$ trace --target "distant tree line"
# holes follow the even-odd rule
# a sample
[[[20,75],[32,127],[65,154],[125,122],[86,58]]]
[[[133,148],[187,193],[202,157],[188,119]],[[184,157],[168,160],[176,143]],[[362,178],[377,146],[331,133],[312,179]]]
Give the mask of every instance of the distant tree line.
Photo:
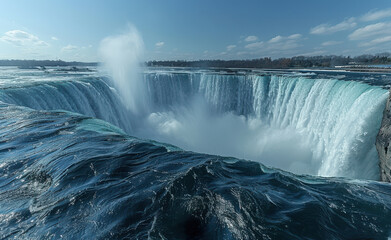
[[[370,55],[361,55],[356,57],[331,55],[325,56],[298,56],[287,58],[272,59],[269,57],[255,59],[241,60],[207,60],[187,61],[183,60],[167,61],[150,61],[145,64],[148,66],[185,67],[210,68],[210,67],[221,68],[267,68],[271,69],[276,68],[329,68],[344,65],[366,65],[387,64],[391,64],[391,53],[380,53],[382,54]],[[94,62],[68,62],[60,60],[0,60],[0,66],[36,67],[41,66],[62,66],[96,66],[100,63]]]
[[[170,61],[151,61],[147,62],[147,66],[156,66],[179,67],[191,67],[204,68],[208,67],[225,68],[267,68],[271,69],[278,68],[327,68],[344,65],[356,65],[391,64],[391,53],[381,53],[383,54],[371,55],[362,55],[354,57],[346,56],[337,56],[333,55],[325,56],[298,56],[290,58],[281,58],[272,60],[272,59],[268,57],[256,59],[242,60],[208,60],[186,61],[182,60]]]
[[[75,62],[77,61],[68,62],[60,60],[0,60],[0,66],[9,66],[28,67],[49,66],[49,67],[60,66],[64,67],[65,66],[95,66],[99,63],[93,62]]]

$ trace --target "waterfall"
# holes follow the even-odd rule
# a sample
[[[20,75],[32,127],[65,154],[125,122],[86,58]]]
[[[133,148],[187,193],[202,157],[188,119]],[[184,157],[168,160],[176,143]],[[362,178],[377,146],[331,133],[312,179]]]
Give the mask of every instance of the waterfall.
[[[149,71],[144,74],[145,87],[142,98],[147,98],[148,112],[141,115],[134,115],[125,105],[117,91],[106,78],[90,77],[83,80],[48,82],[0,89],[0,101],[41,110],[66,110],[105,120],[121,128],[131,135],[171,143],[188,150],[238,157],[262,162],[267,165],[298,173],[326,176],[342,176],[352,178],[379,179],[377,151],[374,146],[388,92],[382,88],[358,82],[332,79],[317,79],[291,75],[266,74],[262,75],[250,74],[221,74],[205,72],[184,71],[180,72],[158,71]]]
[[[296,167],[287,167],[283,164],[291,165],[288,160],[280,160],[273,158],[272,162],[262,158],[262,150],[254,152],[250,158],[255,158],[270,165],[296,172],[315,174],[323,176],[344,176],[354,178],[365,178],[378,179],[378,159],[375,147],[375,139],[379,128],[386,99],[388,95],[387,91],[379,87],[372,86],[358,82],[332,79],[315,79],[297,76],[271,75],[229,75],[202,73],[183,74],[163,73],[149,74],[148,84],[152,102],[164,108],[190,104],[193,98],[200,96],[206,103],[211,112],[218,112],[223,115],[229,113],[235,116],[243,116],[250,132],[255,120],[259,120],[262,127],[256,129],[262,131],[263,136],[253,137],[254,141],[262,141],[266,143],[260,145],[254,144],[254,148],[265,148],[269,140],[278,145],[278,140],[274,141],[275,134],[279,135],[290,134],[283,137],[281,144],[288,144],[301,149],[302,153],[309,149],[311,156],[298,156],[292,158],[311,158],[307,162],[294,159]],[[279,149],[288,151],[285,155],[289,157],[290,146]],[[167,118],[163,121],[173,122],[172,118]],[[221,152],[209,152],[217,154],[225,154]],[[187,124],[180,121],[177,125]],[[241,154],[235,154],[236,157],[242,157]],[[272,136],[268,140],[266,134]],[[179,139],[175,144],[181,144]],[[235,134],[229,137],[235,138]],[[299,145],[296,141],[302,141]]]

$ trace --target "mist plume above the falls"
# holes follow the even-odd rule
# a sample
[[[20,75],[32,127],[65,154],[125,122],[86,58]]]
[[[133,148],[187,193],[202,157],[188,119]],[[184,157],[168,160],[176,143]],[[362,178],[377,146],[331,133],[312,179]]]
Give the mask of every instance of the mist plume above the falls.
[[[145,96],[145,87],[142,80],[141,69],[143,60],[144,46],[143,40],[137,29],[129,23],[127,31],[121,34],[107,37],[101,41],[100,48],[100,54],[104,62],[104,67],[108,72],[115,87],[119,92],[126,107],[129,110],[134,114],[140,114],[140,112],[144,111],[148,105]]]

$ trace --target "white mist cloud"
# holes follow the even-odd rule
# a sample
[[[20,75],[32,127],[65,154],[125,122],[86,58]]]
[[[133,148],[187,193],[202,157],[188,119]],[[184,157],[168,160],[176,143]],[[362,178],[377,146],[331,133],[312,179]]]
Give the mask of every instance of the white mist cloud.
[[[284,169],[298,173],[312,173],[316,174],[315,167],[311,162],[313,158],[311,150],[308,146],[307,136],[303,136],[291,129],[281,129],[268,127],[258,119],[235,115],[229,112],[217,115],[212,113],[213,111],[205,100],[201,98],[196,98],[191,100],[189,105],[178,107],[173,107],[171,111],[164,111],[154,112],[149,115],[139,128],[135,129],[135,135],[163,142],[168,142],[184,149],[199,152],[249,159],[256,161],[260,161],[264,164]]]
[[[42,47],[45,46],[49,46],[49,44],[41,40],[36,36],[34,35],[21,30],[13,30],[6,32],[0,39],[1,40],[16,46],[38,46]]]
[[[60,40],[56,37],[52,36],[51,39],[51,40],[56,41]]]
[[[159,42],[158,42],[154,45],[158,48],[160,48],[164,46],[165,42],[161,41]]]
[[[350,18],[348,19],[335,25],[323,24],[317,26],[311,29],[310,32],[312,34],[318,34],[316,35],[325,34],[329,34],[341,31],[350,29],[355,27],[358,24],[355,22],[355,18]]]
[[[258,37],[254,36],[251,35],[251,36],[246,37],[245,40],[247,42],[253,42],[258,40]]]
[[[362,21],[375,21],[383,18],[390,17],[391,17],[391,8],[387,8],[389,9],[385,9],[376,11],[371,11],[366,14],[363,16],[361,18]]]
[[[120,35],[112,36],[107,37],[101,41],[100,48],[100,54],[103,60],[105,67],[111,76],[111,79],[114,85],[119,91],[121,97],[126,107],[134,114],[140,114],[144,111],[146,111],[149,106],[145,97],[145,85],[140,74],[141,72],[140,68],[143,61],[144,43],[142,38],[138,31],[134,26],[129,24],[127,31]]]

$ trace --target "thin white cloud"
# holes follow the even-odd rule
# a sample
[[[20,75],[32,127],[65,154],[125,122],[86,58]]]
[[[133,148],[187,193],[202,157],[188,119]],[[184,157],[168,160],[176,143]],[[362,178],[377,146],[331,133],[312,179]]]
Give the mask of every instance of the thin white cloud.
[[[294,49],[299,47],[301,45],[296,41],[292,41],[292,40],[290,41],[285,41],[279,42],[275,44],[270,44],[268,47],[269,50],[282,51]]]
[[[391,8],[387,8],[389,9],[385,9],[376,11],[371,11],[366,14],[363,16],[361,18],[362,21],[375,21],[383,18],[390,17],[391,17]]]
[[[79,47],[79,49],[87,49],[92,48],[92,45],[90,44],[91,45]],[[76,47],[76,46],[75,45],[75,47]]]
[[[258,40],[258,37],[250,35],[251,36],[247,36],[245,39],[246,42],[253,42]]]
[[[247,55],[250,53],[246,51],[240,51],[236,53],[238,56]]]
[[[49,44],[41,40],[36,36],[34,35],[21,30],[13,30],[6,32],[0,39],[1,41],[7,42],[16,46],[49,46]]]
[[[229,45],[226,47],[227,51],[230,51],[234,49],[235,47],[236,49],[236,45]]]
[[[265,43],[262,41],[258,42],[251,43],[246,45],[245,48],[250,49],[258,49],[264,47]]]
[[[374,39],[368,42],[366,41],[358,45],[361,47],[365,47],[372,46],[385,43],[390,42],[391,42],[391,36],[384,36],[386,37],[382,37]]]
[[[286,37],[286,36],[277,35],[266,42],[261,41],[252,43],[246,45],[245,48],[252,51],[254,53],[262,54],[285,55],[289,52],[291,52],[301,46],[299,43],[302,39],[302,35],[300,34],[293,34],[291,35]]]
[[[61,51],[66,52],[74,51],[79,49],[79,47],[78,47],[70,44],[66,46],[61,49]]]
[[[350,29],[355,27],[358,24],[355,22],[355,18],[350,18],[348,19],[335,25],[323,24],[317,26],[311,29],[309,33],[319,35],[324,34],[329,34],[341,31]]]
[[[162,46],[166,43],[162,41],[159,42],[158,41],[155,45],[157,48],[164,47]]]
[[[324,42],[320,45],[325,46],[332,46],[337,45],[343,43],[340,41],[328,41]]]
[[[57,41],[60,40],[56,37],[52,36],[51,38],[53,41]]]
[[[356,29],[355,31],[348,36],[350,40],[360,40],[380,35],[386,35],[391,34],[391,22],[378,22],[380,23],[371,24],[361,28]]]
[[[273,38],[268,41],[270,43],[275,43],[279,42],[283,40],[283,37],[279,35]]]
[[[379,38],[378,38],[371,41],[371,43],[376,44],[378,44],[386,42],[390,42],[391,40],[391,36],[387,36]]]
[[[293,34],[287,37],[283,37],[285,36],[278,35],[269,40],[268,43],[273,44],[284,42],[284,43],[289,42],[295,42],[301,39],[302,35],[300,34]]]
[[[303,36],[300,34],[293,34],[289,36],[286,38],[293,40],[301,38]]]

